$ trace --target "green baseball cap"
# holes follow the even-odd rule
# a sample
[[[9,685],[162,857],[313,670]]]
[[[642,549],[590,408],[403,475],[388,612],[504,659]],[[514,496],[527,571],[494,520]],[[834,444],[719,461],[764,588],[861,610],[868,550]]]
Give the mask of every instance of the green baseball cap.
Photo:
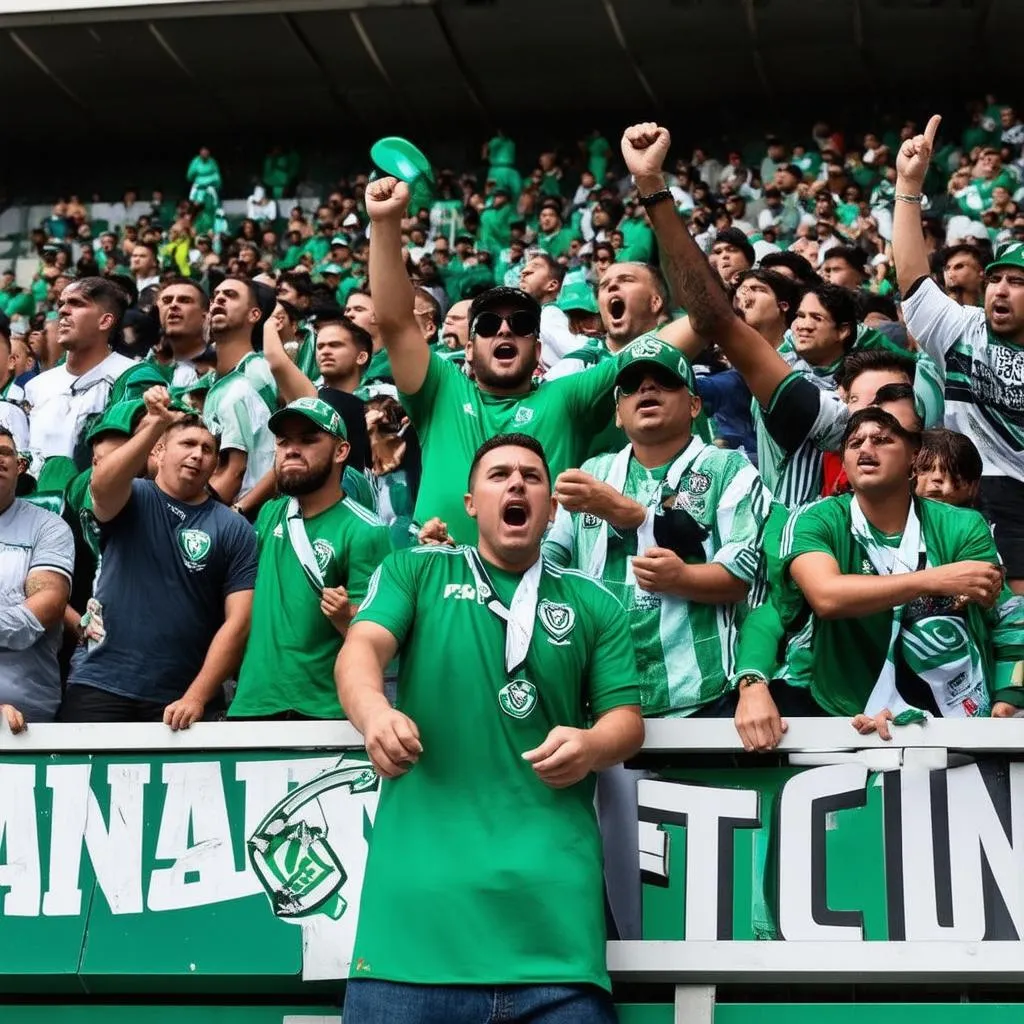
[[[985,268],[986,272],[1000,266],[1013,266],[1024,269],[1024,242],[1012,242],[1007,244],[1000,249],[991,263]]]
[[[320,269],[321,274],[327,274],[342,275],[344,272],[344,268],[336,263],[331,262],[323,265]]]
[[[348,247],[350,246],[350,241],[347,235],[339,234],[332,237],[330,244],[332,248],[341,246]]]
[[[572,281],[562,287],[555,304],[557,308],[567,313],[571,311],[581,311],[593,314],[599,314],[599,308],[591,286],[584,281]]]
[[[273,414],[269,421],[269,428],[274,434],[278,434],[284,420],[290,415],[299,415],[310,421],[319,429],[335,437],[347,440],[347,432],[343,419],[332,406],[318,398],[304,396],[293,401]]]
[[[693,371],[688,359],[677,349],[663,340],[654,332],[649,332],[637,338],[618,355],[618,368],[616,378],[616,384],[623,374],[637,364],[647,363],[657,365],[666,369],[688,387],[691,392],[696,393],[696,383]]]

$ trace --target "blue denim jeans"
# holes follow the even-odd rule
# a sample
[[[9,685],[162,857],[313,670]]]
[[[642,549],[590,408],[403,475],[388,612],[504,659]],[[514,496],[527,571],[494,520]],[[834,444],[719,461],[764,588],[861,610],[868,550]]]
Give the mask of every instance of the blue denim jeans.
[[[341,1024],[616,1024],[617,1016],[610,995],[602,989],[589,985],[525,985],[504,987],[424,985],[399,983],[367,979],[352,979],[347,984]]]

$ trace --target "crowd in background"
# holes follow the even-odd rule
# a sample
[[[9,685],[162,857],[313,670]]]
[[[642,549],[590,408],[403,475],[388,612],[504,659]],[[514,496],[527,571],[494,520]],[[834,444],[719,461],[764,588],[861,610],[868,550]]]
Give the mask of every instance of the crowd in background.
[[[604,580],[631,619],[645,715],[734,715],[745,746],[765,750],[780,740],[785,714],[844,714],[866,730],[922,715],[1011,715],[1024,701],[1018,664],[1024,655],[1024,529],[1016,519],[1024,483],[1024,126],[1013,107],[985,98],[957,137],[914,123],[853,139],[819,122],[804,140],[769,137],[740,153],[698,149],[638,173],[600,133],[527,162],[502,132],[482,146],[486,173],[443,170],[396,193],[363,174],[344,179],[314,203],[286,204],[302,174],[297,153],[271,152],[240,219],[224,216],[221,168],[205,146],[190,163],[177,199],[129,191],[98,220],[77,195],[60,199],[29,240],[40,266],[28,288],[6,271],[0,293],[0,702],[12,727],[44,721],[164,721],[176,729],[204,718],[342,718],[332,666],[386,553],[414,545],[474,544],[476,532],[460,508],[472,453],[491,435],[516,430],[542,440],[559,509],[545,541],[545,558]],[[883,493],[881,519],[892,513],[891,530],[872,521],[872,496]],[[863,576],[891,586],[864,590]]]

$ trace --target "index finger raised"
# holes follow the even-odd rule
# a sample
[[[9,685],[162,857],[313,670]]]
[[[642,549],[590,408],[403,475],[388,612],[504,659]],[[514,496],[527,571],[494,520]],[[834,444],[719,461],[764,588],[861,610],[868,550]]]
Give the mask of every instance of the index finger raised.
[[[941,115],[935,114],[930,117],[924,131],[924,136],[930,148],[933,147],[935,138],[942,119]]]

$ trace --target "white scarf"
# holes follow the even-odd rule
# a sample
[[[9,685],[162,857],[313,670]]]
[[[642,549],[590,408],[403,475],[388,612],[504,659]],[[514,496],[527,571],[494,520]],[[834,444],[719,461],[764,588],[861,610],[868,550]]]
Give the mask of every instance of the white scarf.
[[[678,489],[682,475],[691,468],[708,445],[694,434],[689,443],[671,465],[666,475],[664,486],[673,492]],[[587,574],[599,580],[604,578],[608,548],[608,529],[606,524],[598,533],[587,566]],[[627,477],[629,462],[632,455],[632,445],[628,445],[615,456],[605,482],[619,493],[623,493]],[[654,523],[660,500],[656,500],[646,511],[645,518],[637,529],[637,554],[641,556],[651,547],[655,546]],[[627,559],[625,583],[636,586],[631,559]],[[650,596],[637,589],[641,605]]]
[[[536,618],[539,588],[543,566],[542,557],[538,558],[522,576],[516,587],[510,607],[506,608],[498,597],[476,548],[467,548],[467,560],[475,581],[478,600],[486,604],[487,608],[505,622],[505,672],[511,676],[526,660]]]
[[[296,498],[291,497],[287,506],[287,530],[289,541],[309,583],[318,596],[322,596],[325,583],[323,575],[317,563],[315,555],[304,526],[302,511]]]
[[[962,617],[937,614],[905,622],[906,605],[894,608],[886,659],[863,712],[872,716],[887,708],[901,724],[926,718],[928,714],[909,704],[899,693],[896,683],[896,656],[927,685],[943,717],[970,717],[987,712],[989,699],[980,658]],[[900,545],[896,550],[877,542],[854,495],[851,504],[851,533],[864,549],[878,575],[895,575],[917,571],[929,565],[923,532],[912,500]],[[974,711],[965,710],[968,702],[973,703]]]

